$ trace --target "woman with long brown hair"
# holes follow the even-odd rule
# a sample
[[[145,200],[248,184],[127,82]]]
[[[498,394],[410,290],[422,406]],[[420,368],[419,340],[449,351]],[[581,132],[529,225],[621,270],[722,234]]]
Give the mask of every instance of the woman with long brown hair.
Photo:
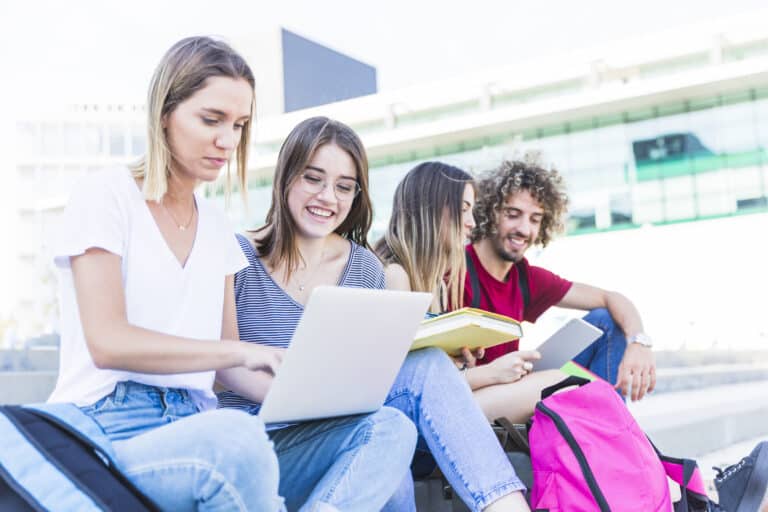
[[[280,151],[273,186],[272,203],[264,226],[238,239],[251,265],[236,275],[235,284],[239,332],[243,340],[274,347],[287,347],[311,292],[316,286],[329,285],[384,289],[385,277],[381,263],[368,248],[366,237],[373,217],[368,188],[368,162],[362,143],[352,129],[342,123],[322,117],[314,117],[299,123],[289,134]],[[446,354],[436,348],[409,353],[382,410],[398,409],[412,420],[434,454],[438,463],[455,490],[472,510],[529,510],[521,491],[525,488],[516,475],[465,383]],[[402,471],[402,485],[384,508],[400,512],[415,509],[411,474]],[[257,412],[259,403],[228,392],[220,397],[222,405]],[[380,478],[363,465],[355,467],[354,474]],[[374,456],[389,459],[391,446],[383,446]],[[361,510],[380,509],[385,503],[369,501]],[[350,382],[350,386],[366,385],[362,382]]]

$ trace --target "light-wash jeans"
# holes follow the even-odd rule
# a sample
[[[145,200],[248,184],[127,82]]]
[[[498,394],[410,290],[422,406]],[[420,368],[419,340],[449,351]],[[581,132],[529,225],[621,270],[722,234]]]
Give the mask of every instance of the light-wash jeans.
[[[95,419],[112,440],[118,463],[133,482],[165,510],[228,510],[269,511],[284,510],[283,497],[288,510],[316,511],[355,510],[379,510],[396,489],[411,460],[416,437],[414,425],[399,411],[388,408],[366,415],[303,423],[269,433],[273,441],[267,437],[262,420],[245,412],[223,409],[199,413],[184,390],[157,388],[131,382],[118,383],[114,392],[92,406],[83,409]]]
[[[284,510],[283,502],[278,493],[278,461],[262,422],[246,413],[230,410],[213,410],[200,413],[185,390],[152,387],[133,382],[119,382],[112,393],[82,410],[96,421],[112,442],[118,466],[134,484],[166,511],[259,511],[270,512]]]
[[[454,490],[471,510],[481,510],[500,498],[513,492],[525,490],[525,486],[519,479],[484,414],[476,402],[464,376],[459,373],[450,358],[441,349],[431,348],[409,353],[384,404],[400,409],[414,422],[442,471]],[[408,470],[399,488],[385,508],[389,512],[415,511],[412,476]]]
[[[396,408],[383,407],[374,413],[304,423],[268,432],[274,443],[280,466],[280,494],[285,497],[288,510],[327,511],[335,510],[355,512],[379,511],[398,488],[404,473],[408,472],[416,441],[416,430],[412,422]]]

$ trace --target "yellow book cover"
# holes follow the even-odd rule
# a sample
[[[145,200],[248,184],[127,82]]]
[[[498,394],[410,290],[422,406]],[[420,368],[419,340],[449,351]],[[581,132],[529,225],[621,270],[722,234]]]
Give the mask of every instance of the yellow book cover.
[[[516,339],[522,336],[522,329],[520,323],[510,317],[473,308],[464,308],[425,320],[421,324],[411,348],[413,350],[434,346],[441,348],[451,355],[457,355],[463,347],[475,348],[480,347],[486,348]]]

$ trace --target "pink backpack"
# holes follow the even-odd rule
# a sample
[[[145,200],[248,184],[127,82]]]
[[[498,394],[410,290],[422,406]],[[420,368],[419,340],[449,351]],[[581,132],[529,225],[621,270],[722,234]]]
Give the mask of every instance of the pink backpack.
[[[542,391],[542,401],[537,404],[529,434],[534,482],[530,497],[532,510],[555,512],[609,512],[669,512],[673,510],[667,476],[680,484],[683,499],[674,505],[674,511],[705,511],[710,509],[703,482],[694,461],[664,457],[655,448],[640,428],[613,387],[602,379],[591,381],[576,377],[570,377],[562,382]],[[557,394],[553,392],[574,385],[580,387]]]

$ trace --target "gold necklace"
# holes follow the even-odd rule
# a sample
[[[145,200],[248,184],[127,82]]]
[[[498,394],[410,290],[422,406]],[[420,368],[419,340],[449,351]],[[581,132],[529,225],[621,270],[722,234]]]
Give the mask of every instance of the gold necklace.
[[[161,201],[163,208],[167,213],[179,230],[184,231],[188,229],[194,219],[194,215],[197,209],[196,202],[193,197],[193,206],[189,218],[186,223],[180,223],[173,214],[171,210],[167,207],[164,201]]]

